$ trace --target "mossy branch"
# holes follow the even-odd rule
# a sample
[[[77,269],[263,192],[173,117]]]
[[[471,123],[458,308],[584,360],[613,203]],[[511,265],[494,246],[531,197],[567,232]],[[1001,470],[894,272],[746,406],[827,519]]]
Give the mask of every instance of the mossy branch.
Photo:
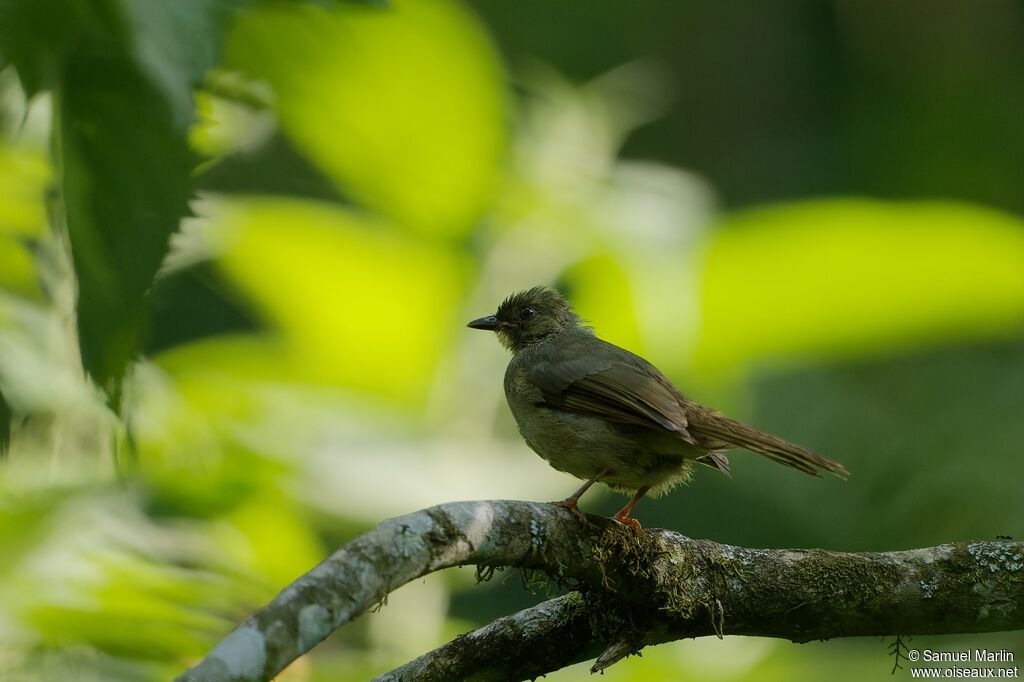
[[[585,528],[564,509],[548,504],[511,501],[452,502],[387,521],[344,546],[284,590],[274,600],[243,623],[194,668],[179,676],[179,682],[268,681],[336,629],[369,609],[397,587],[429,573],[455,565],[508,566],[539,570],[578,591],[497,621],[379,678],[385,680],[525,679],[601,654],[594,669],[602,669],[642,647],[685,637],[736,634],[786,638],[797,642],[846,636],[972,633],[1024,629],[1024,543],[1002,542],[959,543],[909,551],[878,553],[748,549],[688,538],[676,532],[659,529],[638,531],[595,516]]]

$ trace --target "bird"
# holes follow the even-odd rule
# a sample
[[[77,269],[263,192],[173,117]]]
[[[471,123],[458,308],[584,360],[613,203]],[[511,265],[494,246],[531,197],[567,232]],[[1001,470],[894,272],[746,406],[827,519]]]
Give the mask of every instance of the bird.
[[[513,353],[504,376],[505,399],[527,445],[556,469],[586,482],[566,499],[555,502],[586,524],[586,516],[577,508],[580,497],[598,481],[614,491],[633,495],[629,502],[613,516],[616,522],[639,529],[641,524],[629,514],[645,495],[656,497],[689,480],[695,463],[730,474],[726,449],[743,448],[813,476],[828,472],[844,479],[850,474],[844,466],[813,451],[730,418],[685,396],[660,370],[640,356],[597,337],[558,291],[543,285],[508,295],[494,313],[468,322],[470,328],[495,332],[500,343]]]

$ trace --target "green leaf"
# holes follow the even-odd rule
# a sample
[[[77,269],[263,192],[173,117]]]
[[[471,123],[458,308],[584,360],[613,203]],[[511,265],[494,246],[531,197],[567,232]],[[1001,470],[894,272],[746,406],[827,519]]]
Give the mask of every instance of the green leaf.
[[[233,11],[248,4],[251,0],[192,0],[188,2],[168,2],[164,0],[119,0],[120,8],[130,25],[132,39],[130,47],[136,63],[149,82],[155,85],[163,94],[177,124],[187,126],[191,124],[194,116],[192,90],[203,78],[207,70],[219,61],[221,39],[227,22]]]
[[[189,150],[187,133],[195,118],[192,91],[219,57],[223,28],[234,10],[248,4],[250,0],[193,0],[184,3],[161,0],[96,0],[86,3],[63,0],[32,2],[0,0],[0,52],[14,64],[28,94],[47,88],[55,89],[58,167],[79,292],[78,327],[84,366],[115,403],[126,364],[140,349],[145,332],[146,296],[169,246],[168,239],[188,210],[195,160]]]
[[[469,267],[462,253],[402,232],[361,212],[343,210],[329,204],[276,198],[233,202],[222,208],[218,232],[224,236],[222,254],[217,263],[222,273],[286,340],[286,348],[260,360],[262,364],[273,363],[277,372],[290,365],[298,379],[318,384],[342,386],[409,405],[419,405],[426,399],[445,349],[460,326],[458,303]],[[237,350],[209,364],[226,371],[248,361],[247,355]],[[256,371],[243,369],[240,373],[255,376]]]
[[[92,0],[88,3],[69,0],[0,0],[0,54],[14,64],[25,92],[31,96],[43,90],[58,88],[63,80],[65,64],[86,51],[127,54],[138,65],[148,80],[158,85],[182,122],[191,120],[191,88],[219,58],[220,44],[225,25],[234,10],[250,4],[251,0],[190,0],[186,2],[167,2],[163,0]]]
[[[10,441],[11,431],[11,425],[13,414],[10,407],[4,397],[2,390],[0,390],[0,459],[5,455]]]
[[[128,60],[115,59],[82,60],[68,64],[59,110],[60,138],[66,217],[79,284],[78,321],[84,366],[101,385],[107,386],[113,399],[125,366],[140,344],[145,295],[167,250],[169,237],[187,210],[193,159],[187,148],[185,129],[176,124],[164,98]]]
[[[727,218],[711,238],[702,275],[702,319],[696,359],[698,368],[711,372],[742,366],[756,360],[866,356],[925,344],[1019,336],[1024,309],[1024,220],[993,209],[953,202],[889,202],[855,199],[830,199],[787,204],[739,212]]]
[[[44,89],[52,88],[59,79],[59,66],[63,61],[63,52],[69,40],[76,17],[71,11],[67,0],[38,0],[31,2],[20,0],[0,0],[0,54],[16,68],[22,86],[29,98]]]
[[[32,298],[41,298],[40,278],[30,245],[46,233],[47,221],[44,200],[44,193],[51,180],[50,168],[41,154],[9,147],[0,143],[0,290]]]
[[[227,43],[225,63],[271,85],[282,128],[314,163],[324,170],[352,200],[377,211],[400,226],[431,234],[465,235],[494,196],[504,151],[505,117],[502,68],[484,29],[462,4],[448,0],[406,1],[383,10],[343,3],[330,12],[317,7],[280,4],[246,15]]]
[[[28,94],[47,87],[55,89],[58,167],[79,292],[78,325],[84,366],[115,402],[126,363],[139,350],[145,322],[145,296],[168,249],[168,239],[186,213],[195,161],[188,147],[187,132],[195,117],[191,91],[218,57],[223,27],[232,10],[245,4],[247,0],[194,0],[190,2],[165,2],[161,0],[97,0],[87,3],[57,0],[30,3],[0,0],[0,51],[13,62]]]

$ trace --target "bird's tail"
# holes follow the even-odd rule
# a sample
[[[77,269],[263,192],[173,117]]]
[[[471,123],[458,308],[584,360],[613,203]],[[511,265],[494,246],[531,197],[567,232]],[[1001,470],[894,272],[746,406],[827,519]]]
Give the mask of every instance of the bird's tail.
[[[734,447],[743,448],[765,456],[772,460],[815,476],[821,476],[821,471],[827,471],[845,480],[849,474],[848,470],[841,464],[808,449],[759,430],[741,422],[715,414],[706,416],[697,423],[691,420],[690,431]]]

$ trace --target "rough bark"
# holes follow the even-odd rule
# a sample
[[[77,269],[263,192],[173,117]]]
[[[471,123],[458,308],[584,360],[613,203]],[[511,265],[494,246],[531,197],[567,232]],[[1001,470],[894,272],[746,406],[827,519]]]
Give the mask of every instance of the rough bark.
[[[350,542],[291,585],[218,644],[200,664],[178,677],[179,682],[266,681],[338,628],[375,605],[399,586],[438,569],[466,564],[543,570],[551,579],[579,590],[488,625],[377,679],[386,680],[523,680],[602,653],[594,667],[599,670],[647,645],[687,637],[732,634],[778,637],[800,642],[846,636],[988,632],[1024,628],[1024,543],[975,541],[900,552],[872,553],[750,549],[691,539],[673,531],[658,529],[637,531],[594,516],[585,527],[563,509],[547,504],[507,501],[449,503],[384,522],[374,530]]]

